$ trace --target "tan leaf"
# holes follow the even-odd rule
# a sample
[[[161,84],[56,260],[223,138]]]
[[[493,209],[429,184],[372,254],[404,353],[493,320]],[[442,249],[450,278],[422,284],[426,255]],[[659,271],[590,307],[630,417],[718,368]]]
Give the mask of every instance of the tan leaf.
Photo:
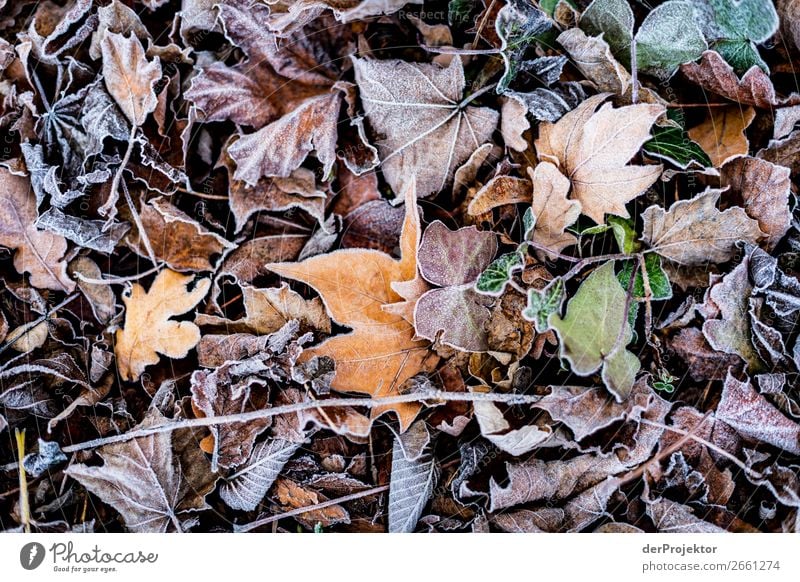
[[[631,80],[630,74],[614,57],[607,42],[600,37],[589,37],[579,28],[572,28],[560,34],[557,40],[566,50],[572,61],[584,76],[592,82],[600,92],[609,92],[620,95],[625,94],[630,86]]]
[[[331,93],[307,99],[293,111],[254,133],[243,136],[228,148],[228,154],[238,164],[233,178],[243,181],[252,186],[256,185],[261,177],[289,177],[303,162],[311,151],[316,151],[316,155],[323,167],[323,176],[329,175],[336,158],[337,125],[341,100],[339,93]]]
[[[530,202],[532,198],[531,184],[528,180],[505,175],[494,177],[475,194],[467,209],[468,213],[473,216],[479,216],[497,207],[505,205]]]
[[[575,222],[581,213],[581,204],[576,201],[566,199],[570,184],[568,179],[560,173],[554,165],[548,162],[542,162],[536,166],[535,170],[528,168],[528,172],[533,184],[533,191],[532,212],[535,219],[532,241],[558,253],[564,248],[577,243],[577,237],[564,231]]]
[[[320,299],[307,300],[289,288],[288,284],[284,283],[278,288],[256,288],[242,285],[242,293],[246,316],[238,320],[233,320],[223,317],[204,314],[198,314],[194,322],[201,326],[210,326],[223,327],[226,333],[240,333],[267,334],[275,332],[291,320],[298,320],[302,328],[330,334],[331,322]]]
[[[714,166],[718,168],[734,158],[747,155],[749,143],[744,131],[752,122],[755,116],[755,111],[752,107],[743,108],[739,106],[709,108],[711,112],[705,121],[689,130],[688,135],[693,141],[697,142],[710,158]]]
[[[135,35],[125,36],[113,32],[107,31],[101,43],[103,62],[103,74],[106,87],[133,126],[141,126],[149,113],[153,112],[158,104],[153,85],[161,78],[162,71],[158,58],[148,61],[140,41]]]
[[[182,275],[166,268],[158,274],[147,293],[139,283],[134,283],[129,293],[122,297],[126,307],[125,326],[116,332],[115,351],[119,373],[123,380],[136,380],[148,365],[158,363],[160,354],[173,358],[184,358],[200,339],[200,329],[193,323],[186,321],[171,321],[170,317],[186,313],[198,304],[206,294],[210,286],[210,279],[203,279],[197,282],[192,290],[188,291],[186,287],[193,279],[193,275]]]
[[[626,164],[638,152],[642,144],[650,138],[650,129],[654,122],[665,111],[661,105],[640,104],[614,109],[608,103],[596,110],[607,97],[606,93],[589,98],[554,124],[544,122],[540,126],[540,134],[535,144],[540,159],[553,162],[571,182],[571,198],[581,203],[582,212],[599,224],[604,223],[606,213],[628,218],[629,214],[625,207],[628,202],[641,194],[659,178],[662,165],[636,166]]]
[[[279,477],[274,483],[273,489],[275,498],[286,511],[316,505],[327,500],[326,497],[285,477]],[[340,505],[331,505],[323,508],[312,510],[294,517],[297,521],[311,530],[318,522],[325,528],[339,523],[350,523],[349,513]]]
[[[406,214],[400,243],[401,259],[397,260],[382,252],[364,249],[347,249],[313,257],[302,262],[270,264],[268,268],[281,276],[304,282],[318,291],[330,315],[335,322],[352,328],[353,332],[332,337],[318,346],[304,350],[301,362],[321,354],[329,356],[336,361],[336,374],[331,388],[344,392],[355,392],[376,397],[397,395],[399,387],[408,379],[434,365],[436,358],[429,355],[428,342],[414,340],[414,326],[400,315],[387,312],[384,307],[403,300],[393,288],[392,283],[414,280],[417,275],[416,252],[421,237],[413,183],[405,190]],[[419,404],[402,404],[372,411],[374,417],[389,409],[397,412],[403,430],[409,426],[419,411]]]
[[[65,238],[51,232],[38,230],[35,226],[37,215],[36,202],[28,179],[14,175],[5,168],[0,168],[0,245],[16,251],[14,257],[14,267],[20,273],[29,272],[32,287],[71,292],[76,284],[67,275],[66,264],[62,259],[67,249],[67,242]]]
[[[527,111],[527,107],[518,98],[505,97],[501,107],[501,116],[500,127],[503,140],[508,147],[518,152],[523,152],[530,146],[523,136],[524,132],[530,129],[530,122],[526,119]]]
[[[453,59],[447,69],[434,64],[406,62],[399,60],[368,60],[355,58],[354,62],[355,74],[366,116],[373,130],[382,137],[377,142],[385,178],[396,194],[402,193],[407,182],[414,177],[419,197],[425,197],[442,190],[452,181],[455,170],[478,148],[489,141],[498,121],[498,113],[488,108],[468,106],[462,103],[465,80],[461,59]]]
[[[722,191],[713,189],[709,189],[690,200],[682,200],[673,204],[668,211],[658,206],[652,206],[643,213],[643,240],[660,255],[681,265],[693,266],[727,262],[734,255],[736,240],[745,240],[756,244],[763,236],[756,221],[748,217],[741,207],[731,207],[721,213],[716,206]]]
[[[208,508],[204,497],[214,486],[216,478],[210,471],[208,462],[196,443],[197,436],[187,429],[174,432],[163,432],[101,447],[97,452],[104,462],[103,466],[91,466],[73,463],[65,472],[121,514],[128,529],[134,532],[162,533],[168,531],[182,531],[181,518],[186,519],[193,512]],[[155,409],[150,408],[139,428],[162,424],[167,420]]]
[[[140,218],[148,237],[155,256],[166,263],[172,269],[178,271],[214,271],[219,258],[226,252],[236,247],[220,235],[210,231],[172,204],[165,197],[158,197],[141,206]],[[147,250],[136,231],[128,235],[127,240],[132,248],[141,256],[148,257]],[[211,259],[216,256],[216,260],[212,264]]]
[[[739,197],[745,210],[750,217],[757,220],[760,228],[767,236],[766,244],[767,250],[772,250],[787,232],[790,226],[792,215],[789,206],[789,197],[791,190],[790,169],[758,158],[743,157],[726,164],[721,170],[721,185],[728,186]]]

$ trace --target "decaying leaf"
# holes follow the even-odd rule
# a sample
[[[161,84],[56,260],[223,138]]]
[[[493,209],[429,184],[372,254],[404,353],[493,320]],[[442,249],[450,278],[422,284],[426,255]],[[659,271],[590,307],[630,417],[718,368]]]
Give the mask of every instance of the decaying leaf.
[[[162,71],[158,59],[147,60],[140,40],[134,35],[126,36],[109,31],[104,35],[101,45],[103,60],[103,72],[107,89],[132,125],[141,126],[149,114],[155,110],[157,103],[154,85],[161,77]]]
[[[732,159],[746,155],[748,151],[748,142],[745,131],[752,122],[755,116],[755,111],[751,108],[742,109],[739,105],[735,106],[717,107],[711,109],[709,117],[701,124],[689,129],[688,136],[697,143],[709,157],[713,165],[719,168]]]
[[[394,533],[406,533],[413,532],[422,513],[436,485],[439,474],[438,466],[428,447],[424,448],[416,459],[408,453],[408,443],[403,443],[415,436],[415,425],[427,434],[424,424],[417,423],[403,435],[395,437],[392,454],[392,463],[390,481],[388,531]]]

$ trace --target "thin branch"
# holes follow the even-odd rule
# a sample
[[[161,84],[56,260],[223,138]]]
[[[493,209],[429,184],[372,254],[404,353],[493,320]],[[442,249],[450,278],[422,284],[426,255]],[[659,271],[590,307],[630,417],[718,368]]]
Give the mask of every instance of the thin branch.
[[[139,214],[133,202],[128,189],[127,185],[123,180],[122,185],[122,189],[132,217],[136,225],[141,243],[143,244],[154,267],[158,268],[158,264],[150,241]]]
[[[121,277],[102,279],[89,278],[78,272],[74,273],[77,278],[83,282],[91,284],[105,285],[116,284],[121,284],[132,281],[138,280],[157,272],[166,264],[161,262],[149,270],[137,274],[125,277]]]
[[[62,448],[63,453],[70,453],[92,449],[107,445],[183,429],[216,426],[257,420],[314,409],[350,406],[370,409],[404,403],[432,401],[453,402],[491,402],[509,405],[521,405],[537,403],[541,400],[542,396],[520,394],[447,392],[438,390],[435,390],[382,398],[337,398],[319,401],[310,401],[291,404],[236,414],[197,418],[170,422],[132,430],[121,434],[90,440]],[[15,470],[17,464],[8,464],[0,468],[5,471]]]
[[[73,293],[65,298],[62,302],[52,308],[45,314],[33,321],[26,324],[20,328],[20,333],[10,340],[0,346],[0,354],[1,354],[14,344],[31,330],[47,320],[60,309],[64,307],[75,299],[81,295],[78,293]],[[3,365],[0,369],[4,367]]]
[[[108,201],[98,210],[103,216],[110,212],[114,203],[118,198],[118,194],[120,183],[122,179],[122,175],[131,157],[134,145],[134,141],[138,127],[133,123],[128,141],[127,147],[122,160],[113,178]]]
[[[288,518],[318,510],[357,499],[369,496],[377,495],[389,490],[389,485],[383,485],[338,498],[329,500],[308,506],[299,508],[264,518],[242,525],[234,525],[234,532],[246,532],[268,524],[276,522],[282,519]]]

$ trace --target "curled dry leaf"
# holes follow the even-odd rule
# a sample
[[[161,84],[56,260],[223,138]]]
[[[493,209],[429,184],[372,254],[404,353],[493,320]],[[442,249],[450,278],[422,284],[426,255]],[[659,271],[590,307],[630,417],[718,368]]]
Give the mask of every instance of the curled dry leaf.
[[[123,380],[137,380],[146,367],[159,361],[159,354],[174,358],[183,358],[196,346],[200,338],[200,330],[195,324],[187,321],[174,321],[169,318],[188,312],[204,298],[210,286],[210,279],[198,280],[191,291],[186,288],[195,278],[191,275],[181,275],[166,268],[158,274],[146,293],[139,283],[134,283],[130,291],[123,299],[126,309],[125,325],[116,334],[115,350],[118,370]]]

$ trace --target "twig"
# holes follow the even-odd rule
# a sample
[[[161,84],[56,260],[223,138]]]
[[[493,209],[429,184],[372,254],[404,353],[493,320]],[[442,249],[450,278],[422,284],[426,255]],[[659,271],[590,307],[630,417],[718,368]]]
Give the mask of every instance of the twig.
[[[164,262],[162,262],[150,269],[134,275],[123,277],[100,279],[89,278],[78,272],[74,273],[77,278],[86,283],[103,285],[120,284],[141,279],[154,273],[164,266]]]
[[[113,178],[108,201],[102,206],[98,210],[100,214],[105,215],[110,212],[118,197],[119,186],[122,179],[122,175],[131,157],[134,145],[134,141],[138,127],[134,124],[132,124],[131,132],[129,138],[127,147],[122,160]]]
[[[637,55],[637,45],[636,40],[634,37],[631,42],[631,48],[630,52],[631,60],[631,102],[633,105],[637,104],[638,98],[638,78]]]
[[[487,23],[487,22],[497,0],[491,0],[491,2],[488,6],[477,28],[476,32],[475,37],[472,44],[472,49],[476,49],[478,44],[480,41],[482,32]]]
[[[0,346],[0,355],[4,352],[21,338],[27,334],[31,330],[42,323],[48,320],[52,315],[75,299],[81,294],[78,293],[73,293],[67,297],[60,303],[51,309],[45,314],[39,317],[38,319],[28,323],[20,328],[20,333],[12,339]]]
[[[186,188],[181,187],[177,187],[176,190],[184,193],[199,197],[204,199],[224,201],[230,201],[229,197],[220,195],[202,193]]]
[[[338,498],[329,500],[312,505],[295,509],[290,511],[267,517],[242,525],[234,525],[234,532],[246,532],[268,524],[276,522],[282,519],[293,517],[299,515],[357,499],[382,493],[389,489],[389,485],[384,485],[348,495]]]
[[[197,418],[170,422],[132,430],[121,434],[90,440],[62,448],[63,453],[70,453],[97,448],[98,447],[177,430],[246,422],[314,409],[349,406],[355,407],[374,408],[403,403],[431,401],[488,402],[502,403],[508,405],[517,405],[532,404],[541,400],[541,396],[518,394],[449,392],[435,390],[382,398],[338,398],[319,401],[308,401],[236,414]],[[0,468],[5,471],[15,470],[17,464],[8,464]]]
[[[648,344],[652,345],[651,341],[652,327],[652,305],[651,303],[652,291],[643,254],[637,255],[642,277],[644,293],[645,309],[645,339]]]
[[[677,434],[686,435],[692,440],[707,447],[709,449],[728,459],[742,470],[750,474],[757,479],[763,479],[764,477],[761,473],[752,469],[744,464],[741,460],[714,444],[685,430],[653,421],[642,419],[639,421],[643,424],[668,430]]]
[[[154,267],[158,268],[158,264],[148,236],[145,229],[138,212],[132,200],[126,183],[122,181],[122,189],[132,217],[136,225],[141,243],[143,244]]]
[[[601,255],[592,257],[588,257],[578,260],[572,268],[562,277],[565,282],[573,277],[587,266],[599,262],[603,262],[611,260],[624,260],[634,258],[636,254],[617,253],[615,254]]]

